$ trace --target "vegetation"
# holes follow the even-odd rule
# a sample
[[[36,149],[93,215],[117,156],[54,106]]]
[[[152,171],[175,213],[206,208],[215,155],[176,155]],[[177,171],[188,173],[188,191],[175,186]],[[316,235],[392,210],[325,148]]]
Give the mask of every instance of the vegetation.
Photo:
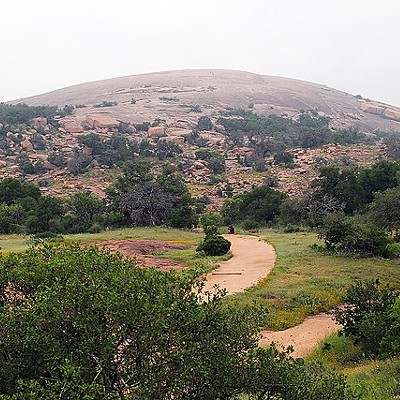
[[[57,106],[30,106],[23,104],[12,105],[4,103],[0,103],[0,124],[6,125],[29,124],[32,119],[38,117],[52,118],[57,112]]]
[[[363,282],[359,281],[352,285],[347,291],[343,299],[345,303],[344,307],[335,309],[335,319],[343,326],[341,333],[352,340],[356,346],[357,344],[366,356],[373,356],[386,357],[400,354],[400,302],[398,299],[399,292],[388,285],[380,285],[379,280],[371,280]]]
[[[124,165],[124,173],[108,191],[108,201],[111,206],[112,211],[121,213],[134,225],[143,225],[152,226],[165,224],[177,228],[187,228],[197,224],[197,218],[196,214],[195,203],[191,196],[180,175],[178,175],[172,166],[165,166],[161,175],[155,176],[150,172],[151,163],[140,161],[135,161]]]
[[[212,256],[221,256],[227,254],[231,246],[231,243],[220,235],[213,231],[206,232],[205,238],[199,245],[195,251],[199,253],[204,253],[205,255]]]
[[[2,400],[34,398],[137,399],[154,399],[243,398],[266,399],[275,396],[290,399],[340,399],[352,397],[343,376],[314,364],[305,364],[272,346],[265,349],[257,348],[258,313],[249,309],[240,310],[223,307],[219,293],[203,302],[193,290],[193,277],[176,274],[165,274],[153,269],[136,268],[133,262],[90,247],[67,246],[62,248],[46,247],[1,259],[0,290],[2,301],[0,310],[1,328],[0,390]]]
[[[248,192],[234,197],[225,201],[221,213],[225,220],[226,225],[239,222],[249,219],[255,221],[257,221],[264,226],[278,216],[281,205],[286,196],[284,193],[265,186],[255,188]]]
[[[277,260],[275,266],[267,278],[245,292],[223,299],[230,304],[234,304],[238,307],[255,303],[264,309],[268,311],[264,323],[266,327],[279,330],[285,329],[299,324],[308,316],[331,310],[341,303],[347,288],[351,286],[355,280],[376,279],[394,286],[400,286],[400,271],[398,267],[398,260],[389,260],[381,258],[367,257],[363,258],[349,257],[321,251],[321,244],[316,233],[304,232],[283,233],[279,231],[260,229],[259,233],[260,237],[272,244],[277,252]]]

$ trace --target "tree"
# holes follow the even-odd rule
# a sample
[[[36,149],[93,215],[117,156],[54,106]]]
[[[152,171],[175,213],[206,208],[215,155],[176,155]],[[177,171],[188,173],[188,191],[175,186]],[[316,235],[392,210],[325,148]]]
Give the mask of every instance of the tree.
[[[40,192],[39,187],[33,184],[22,181],[15,178],[8,177],[1,180],[0,185],[0,203],[4,203],[8,205],[15,204],[19,200],[27,198],[31,198],[37,200],[40,196]]]
[[[387,232],[370,223],[351,217],[347,217],[342,214],[334,213],[326,216],[321,224],[318,228],[319,236],[325,243],[326,249],[346,254],[354,254],[359,256],[388,257],[392,256],[392,251],[390,245],[392,241]]]
[[[221,212],[224,217],[227,224],[239,222],[248,219],[254,220],[264,225],[272,220],[279,215],[280,208],[282,201],[287,197],[284,193],[265,186],[257,187],[244,194],[239,195],[232,199],[225,202]]]
[[[133,261],[93,247],[81,248],[76,244],[57,248],[48,246],[0,259],[0,400],[44,399],[149,400],[229,399],[248,394],[258,399],[277,398],[312,400],[327,398],[334,400],[347,398],[345,378],[313,364],[307,365],[272,347],[263,349],[257,347],[257,334],[261,316],[255,309],[235,309],[221,303],[221,294],[209,295],[206,301],[194,289],[196,277],[174,273],[163,273],[155,269],[137,268]]]
[[[400,228],[400,187],[396,187],[387,190],[381,193],[376,193],[374,200],[370,205],[368,215],[371,220],[378,226],[384,229],[392,231],[398,231]]]
[[[195,211],[194,202],[181,176],[175,172],[175,168],[170,165],[164,166],[162,173],[158,176],[154,176],[151,172],[151,163],[140,161],[134,161],[127,164],[124,168],[124,174],[119,178],[114,186],[109,189],[107,193],[109,201],[112,205],[114,211],[120,211],[135,225],[145,225],[152,226],[165,224],[176,227],[183,228],[190,228],[197,223],[197,216]]]
[[[101,200],[87,192],[78,192],[65,201],[65,208],[70,220],[69,223],[70,227],[67,227],[67,231],[71,232],[85,232],[93,225],[96,216],[100,218],[103,211],[103,205]]]
[[[343,326],[341,331],[344,335],[351,338],[355,344],[359,345],[366,355],[379,356],[384,356],[396,354],[400,352],[400,338],[399,334],[400,320],[398,295],[398,291],[386,285],[381,285],[379,280],[371,280],[367,281],[359,281],[352,285],[347,291],[343,299],[345,305],[335,310],[334,315],[337,322]]]
[[[213,126],[213,124],[209,117],[205,116],[201,116],[198,121],[197,128],[199,131],[208,130],[212,130]]]

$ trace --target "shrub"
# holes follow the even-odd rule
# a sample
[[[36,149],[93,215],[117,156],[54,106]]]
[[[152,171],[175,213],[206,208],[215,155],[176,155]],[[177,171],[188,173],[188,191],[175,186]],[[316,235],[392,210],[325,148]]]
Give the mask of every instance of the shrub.
[[[334,314],[336,321],[343,326],[341,333],[352,339],[355,344],[359,346],[366,355],[373,356],[385,356],[398,354],[400,351],[400,303],[398,299],[398,292],[387,285],[381,285],[379,280],[370,280],[362,282],[360,281],[352,285],[347,291],[343,299],[345,305],[335,310]]]
[[[340,214],[331,214],[326,216],[322,225],[319,229],[320,238],[324,240],[326,248],[329,250],[362,256],[371,256],[392,257],[390,245],[392,241],[387,232],[379,228],[374,225],[359,221],[353,218],[345,217]]]
[[[246,230],[251,230],[258,229],[259,227],[259,223],[257,221],[250,219],[246,219],[242,224],[243,229]]]
[[[199,245],[196,250],[196,252],[203,252],[207,255],[212,256],[218,256],[225,255],[230,249],[231,243],[220,235],[207,235],[203,241]]]

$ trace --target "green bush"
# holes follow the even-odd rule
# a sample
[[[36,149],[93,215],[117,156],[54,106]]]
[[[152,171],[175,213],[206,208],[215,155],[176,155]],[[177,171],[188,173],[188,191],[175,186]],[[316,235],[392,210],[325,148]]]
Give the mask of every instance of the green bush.
[[[196,250],[196,252],[203,252],[207,255],[212,256],[218,256],[225,255],[230,249],[231,243],[227,240],[221,236],[213,234],[214,235],[207,235],[203,241],[199,245]]]
[[[242,228],[245,230],[254,230],[259,228],[259,223],[257,221],[250,219],[246,219],[242,224]]]
[[[335,319],[343,327],[341,333],[350,338],[354,343],[360,347],[365,355],[377,357],[396,355],[400,353],[400,302],[398,299],[398,291],[386,285],[381,285],[379,280],[371,280],[362,282],[360,281],[352,285],[347,291],[343,299],[345,306],[336,309],[334,313]]]
[[[391,246],[392,240],[387,232],[371,224],[348,217],[341,214],[331,214],[326,216],[319,230],[319,237],[324,240],[327,249],[347,254],[355,254],[361,256],[372,256],[391,257]]]

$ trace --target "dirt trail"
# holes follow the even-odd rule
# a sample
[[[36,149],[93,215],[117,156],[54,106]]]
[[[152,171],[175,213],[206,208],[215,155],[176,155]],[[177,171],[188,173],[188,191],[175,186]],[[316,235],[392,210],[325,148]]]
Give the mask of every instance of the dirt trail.
[[[217,285],[221,288],[225,288],[229,294],[238,293],[255,284],[261,279],[267,276],[274,266],[276,259],[276,254],[273,247],[267,243],[262,241],[258,237],[245,235],[224,235],[232,244],[231,248],[233,256],[230,260],[220,263],[220,267],[207,275],[206,280],[205,290],[212,291],[213,286]],[[326,314],[320,314],[306,318],[304,322],[292,328],[282,331],[275,331],[265,330],[261,331],[260,346],[265,346],[272,342],[286,347],[290,345],[294,347],[293,357],[303,357],[310,353],[325,337],[338,330],[339,326]]]
[[[286,347],[290,345],[293,346],[294,350],[292,354],[293,357],[303,357],[311,353],[314,348],[325,338],[339,329],[339,325],[336,324],[329,315],[323,313],[306,318],[303,323],[283,331],[273,331],[265,330],[261,331],[260,346],[265,346],[274,341],[278,345],[282,345]]]
[[[206,284],[204,290],[208,291],[212,291],[214,285],[218,285],[221,288],[225,288],[229,294],[238,293],[255,284],[261,279],[267,276],[275,264],[276,256],[273,246],[261,240],[257,236],[239,235],[224,235],[231,243],[231,249],[233,256],[230,260],[221,262],[219,268],[206,275]]]

